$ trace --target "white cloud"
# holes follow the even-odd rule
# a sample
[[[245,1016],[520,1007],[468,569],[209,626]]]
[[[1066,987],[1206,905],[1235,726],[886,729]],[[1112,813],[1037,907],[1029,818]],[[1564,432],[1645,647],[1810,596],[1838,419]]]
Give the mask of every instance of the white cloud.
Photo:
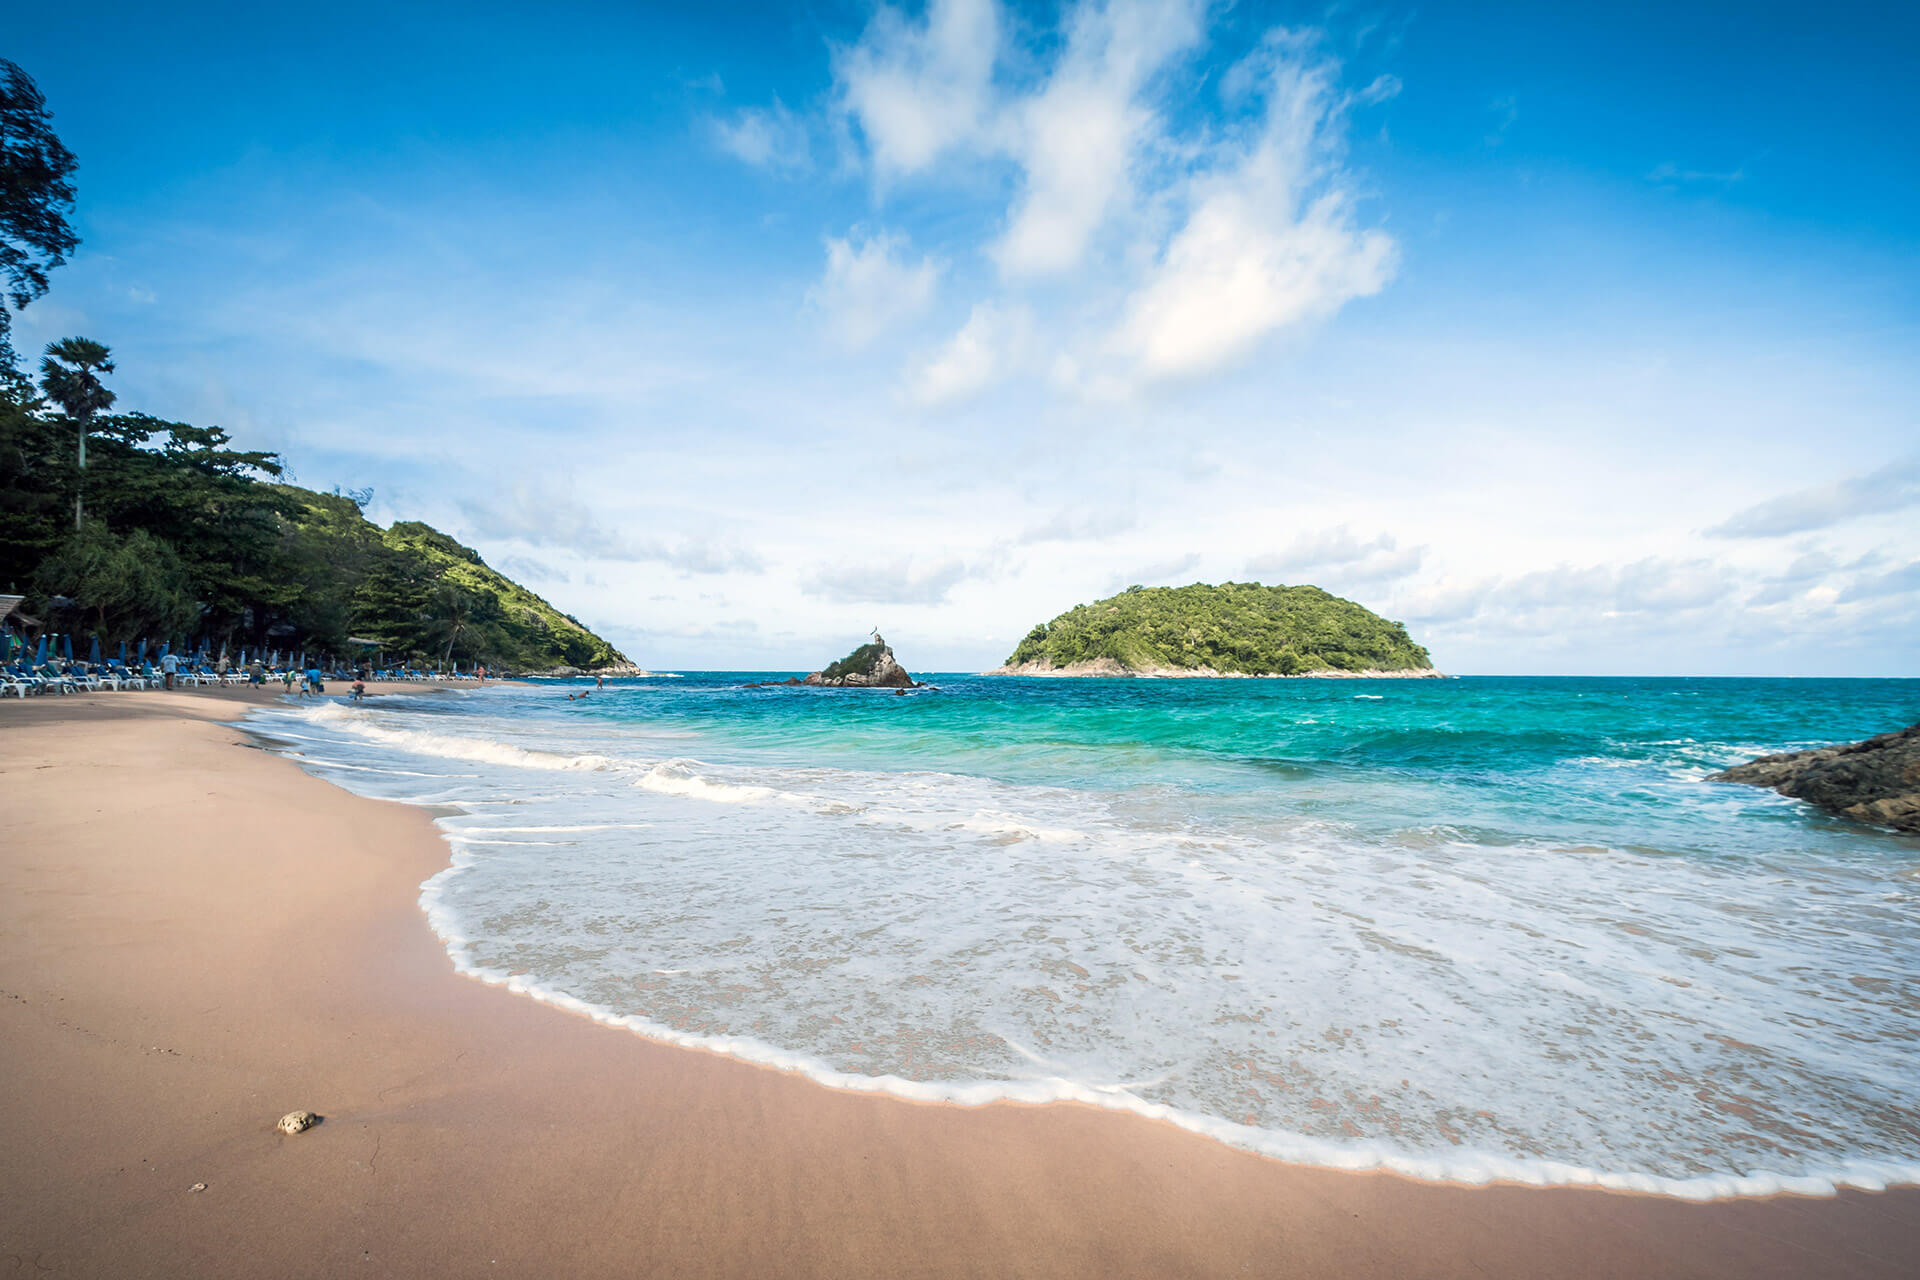
[[[1043,522],[1026,527],[1014,540],[1017,545],[1030,545],[1055,541],[1068,542],[1104,540],[1136,528],[1139,522],[1137,514],[1130,508],[1063,509]]]
[[[1378,583],[1406,577],[1420,570],[1427,549],[1423,546],[1401,549],[1393,535],[1383,534],[1363,541],[1344,525],[1314,533],[1304,534],[1279,553],[1249,560],[1246,571],[1257,579],[1324,576],[1337,583]]]
[[[1129,304],[1111,343],[1147,379],[1205,373],[1244,356],[1271,333],[1328,315],[1348,301],[1378,292],[1393,275],[1398,250],[1386,233],[1355,226],[1351,195],[1330,160],[1341,119],[1332,91],[1334,67],[1314,58],[1297,37],[1270,39],[1252,59],[1248,75],[1265,88],[1265,118],[1241,156],[1214,175],[1195,179],[1195,206]]]
[[[714,120],[716,141],[722,149],[747,164],[780,172],[799,173],[811,168],[812,159],[806,126],[776,98],[770,108],[746,108],[730,119]]]
[[[1112,578],[1104,594],[1112,594],[1133,585],[1152,586],[1175,585],[1177,580],[1186,579],[1201,564],[1202,556],[1196,552],[1190,552],[1173,558],[1137,567],[1130,571]]]
[[[522,480],[484,500],[462,501],[467,536],[512,541],[528,546],[572,553],[588,560],[660,563],[686,574],[720,574],[758,571],[764,567],[759,557],[747,550],[698,535],[683,536],[672,541],[633,537],[610,526],[574,495],[571,483],[553,479]],[[522,566],[539,565],[546,580],[567,581],[566,575],[540,562],[521,559]]]
[[[1888,572],[1857,577],[1837,598],[1842,603],[1920,593],[1920,560]]]
[[[1727,538],[1765,538],[1823,529],[1863,516],[1889,513],[1920,505],[1920,456],[1904,458],[1872,472],[1789,493],[1738,512],[1723,523],[1706,530],[1707,536]]]
[[[1113,207],[1130,197],[1129,171],[1141,146],[1158,133],[1157,117],[1139,98],[1154,73],[1196,44],[1201,37],[1200,6],[1192,2],[1154,3],[1144,0],[1110,0],[1103,4],[1081,4],[1070,18],[1066,51],[1042,90],[1014,106],[1009,114],[1010,149],[1025,173],[1023,189],[1012,210],[1006,232],[991,251],[1004,273],[1013,276],[1059,273],[1080,264],[1089,240]]]
[[[809,303],[826,315],[837,339],[849,349],[864,347],[902,322],[922,314],[931,302],[942,268],[929,256],[910,262],[905,236],[883,232],[867,236],[864,240],[828,238],[825,275],[809,296]]]
[[[807,594],[844,604],[864,603],[910,605],[936,605],[945,602],[951,590],[972,574],[967,564],[954,558],[929,563],[905,560],[882,564],[845,563],[818,571],[803,583],[802,590]]]
[[[977,304],[960,330],[909,377],[909,396],[924,407],[956,403],[978,394],[1019,367],[1027,357],[1033,325],[1030,313],[1022,307],[1003,309],[990,303]]]
[[[1317,34],[1274,29],[1219,82],[1230,109],[1227,123],[1175,130],[1167,90],[1202,78],[1192,56],[1205,45],[1208,7],[1202,0],[1084,0],[1068,9],[1051,45],[1004,50],[998,6],[977,0],[936,0],[920,23],[884,7],[857,44],[835,54],[838,109],[858,126],[873,176],[883,186],[915,174],[954,183],[962,174],[937,171],[944,156],[1013,168],[1016,179],[1000,231],[981,245],[1009,289],[1046,277],[1062,286],[1045,299],[1046,351],[1022,342],[1025,363],[1050,370],[1055,389],[1091,399],[1125,399],[1146,382],[1208,373],[1245,357],[1271,335],[1312,323],[1385,286],[1395,270],[1396,245],[1384,232],[1357,224],[1353,179],[1339,163],[1348,112],[1395,97],[1400,81],[1383,74],[1355,92],[1339,89],[1339,65],[1321,53]],[[912,376],[914,398],[928,405],[965,397],[1007,372],[982,326],[1037,300],[985,298],[947,348]]]
[[[1747,602],[1750,607],[1767,607],[1792,601],[1824,583],[1840,566],[1832,555],[1816,548],[1801,553],[1783,572],[1767,580]]]
[[[1000,44],[1000,12],[995,0],[932,0],[923,21],[916,23],[888,5],[879,9],[858,44],[835,52],[834,65],[841,109],[856,121],[882,179],[924,170],[954,145],[977,138],[985,126],[990,108],[991,79]]]

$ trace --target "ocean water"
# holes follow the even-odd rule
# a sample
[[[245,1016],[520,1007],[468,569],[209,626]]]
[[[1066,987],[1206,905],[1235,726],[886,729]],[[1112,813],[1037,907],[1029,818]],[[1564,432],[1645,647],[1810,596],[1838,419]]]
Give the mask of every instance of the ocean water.
[[[961,1102],[1072,1099],[1147,1114],[1284,1159],[1469,1182],[1587,1183],[1700,1197],[1920,1182],[1920,842],[1829,818],[1763,790],[1704,782],[1708,773],[1757,754],[1860,737],[1920,721],[1920,681],[1473,678],[1443,681],[1072,681],[944,677],[917,693],[742,687],[754,675],[692,673],[620,682],[575,703],[568,682],[261,709],[247,727],[311,771],[358,793],[435,807],[451,861],[421,892],[427,916],[462,970],[647,1035],[804,1072],[826,1085]]]

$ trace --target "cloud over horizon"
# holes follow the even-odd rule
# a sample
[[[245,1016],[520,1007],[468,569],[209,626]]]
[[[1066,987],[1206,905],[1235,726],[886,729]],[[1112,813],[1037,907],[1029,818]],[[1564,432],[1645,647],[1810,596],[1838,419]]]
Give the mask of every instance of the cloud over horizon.
[[[1920,454],[1895,461],[1875,471],[1800,490],[1748,507],[1705,532],[1712,538],[1768,538],[1820,530],[1857,518],[1900,511],[1920,505]]]

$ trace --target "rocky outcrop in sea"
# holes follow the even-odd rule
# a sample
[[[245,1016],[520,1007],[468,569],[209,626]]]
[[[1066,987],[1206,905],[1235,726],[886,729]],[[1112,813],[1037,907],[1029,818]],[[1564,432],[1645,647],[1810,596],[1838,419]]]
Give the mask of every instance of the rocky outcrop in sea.
[[[1712,776],[1711,780],[1759,785],[1807,802],[1829,812],[1903,832],[1920,834],[1920,723],[1906,729],[1847,744],[1762,757]]]
[[[862,646],[840,661],[807,676],[802,683],[807,685],[845,687],[917,688],[921,685],[897,662],[893,651],[876,631],[871,642]]]

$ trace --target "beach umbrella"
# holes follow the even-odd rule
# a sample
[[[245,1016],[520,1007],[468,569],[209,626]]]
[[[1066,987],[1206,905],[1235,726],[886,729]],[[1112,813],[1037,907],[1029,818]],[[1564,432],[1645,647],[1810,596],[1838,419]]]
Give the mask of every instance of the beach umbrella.
[[[48,643],[46,634],[44,632],[40,637],[38,642],[36,656],[34,661],[36,666],[44,664],[46,660]]]
[[[91,638],[89,658],[89,664],[96,667],[103,664],[99,637],[96,635]]]
[[[167,640],[162,642],[159,652],[158,657],[165,658],[171,650],[171,641]]]
[[[118,661],[120,665],[124,666],[126,662],[127,643],[124,639],[119,643]]]
[[[68,662],[73,661],[73,653],[70,633],[62,635],[62,646],[64,659]]]
[[[142,664],[146,662],[148,643],[147,639],[143,637],[139,640],[137,661]]]

